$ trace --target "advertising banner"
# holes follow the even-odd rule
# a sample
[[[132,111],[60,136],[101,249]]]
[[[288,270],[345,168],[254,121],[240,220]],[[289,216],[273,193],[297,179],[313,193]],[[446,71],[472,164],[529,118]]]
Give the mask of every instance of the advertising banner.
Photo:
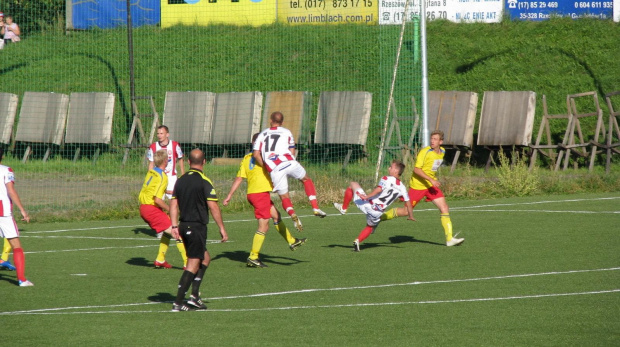
[[[275,23],[276,9],[273,0],[239,0],[235,1],[227,0],[161,0],[161,27],[164,28],[179,24],[190,25],[226,24],[256,26]]]
[[[426,20],[432,20],[443,19],[455,22],[481,22],[492,23],[501,21],[504,0],[425,0],[426,8]],[[403,15],[406,15],[409,20],[419,16],[420,11],[419,0],[409,0],[409,7],[406,14],[404,13],[405,9],[405,0],[381,0],[379,4],[379,24],[401,24],[403,19]]]
[[[100,28],[104,29],[127,25],[127,5],[126,1],[111,0],[92,0],[88,1],[78,0],[72,0],[67,3],[68,8],[66,13],[72,17],[67,19],[68,28],[73,29],[87,29]],[[160,18],[160,0],[143,0],[138,3],[131,2],[132,25],[136,27],[144,25],[158,25]]]
[[[299,24],[345,24],[349,23],[362,24],[377,24],[377,12],[379,0],[285,0],[287,1],[278,0],[278,22],[294,25]]]
[[[574,19],[588,17],[603,19],[612,19],[614,2],[619,2],[610,0],[606,1],[599,0],[597,1],[586,1],[562,0],[544,1],[522,0],[506,0],[506,12],[512,19],[538,21],[548,19],[554,16],[565,17],[569,17]]]

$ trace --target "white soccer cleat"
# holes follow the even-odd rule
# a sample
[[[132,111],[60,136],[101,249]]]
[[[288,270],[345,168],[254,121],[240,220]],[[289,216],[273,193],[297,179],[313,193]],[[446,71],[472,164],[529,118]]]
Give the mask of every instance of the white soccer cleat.
[[[294,227],[300,232],[304,231],[303,230],[303,226],[302,223],[299,218],[296,214],[292,214],[291,217],[292,221],[293,219]]]
[[[25,287],[34,286],[34,284],[28,280],[22,281],[20,279],[19,284],[20,287]]]
[[[353,245],[353,250],[356,252],[360,252],[360,245],[358,240],[354,240]]]
[[[459,238],[453,237],[448,241],[446,242],[446,246],[448,246],[448,247],[461,245],[464,241],[464,238]]]
[[[317,208],[318,209],[313,209],[313,211],[314,215],[318,217],[323,218],[327,216],[327,214],[321,210]]]
[[[334,203],[333,205],[342,215],[346,214],[347,210],[342,208],[342,204],[338,203]]]

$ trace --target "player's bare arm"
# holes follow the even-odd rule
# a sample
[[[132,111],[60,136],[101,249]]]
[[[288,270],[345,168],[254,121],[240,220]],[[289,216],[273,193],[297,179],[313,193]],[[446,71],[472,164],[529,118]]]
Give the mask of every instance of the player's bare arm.
[[[177,228],[172,228],[171,231],[173,238],[177,240],[180,239],[178,229],[178,222],[179,216],[178,201],[175,199],[171,199],[170,204],[170,211],[169,209],[171,222],[173,226],[177,226]]]
[[[231,199],[234,192],[238,189],[241,184],[243,180],[243,177],[236,177],[226,198],[224,199],[223,204],[225,206],[227,206]]]
[[[27,223],[31,220],[27,212],[24,208],[18,195],[13,182],[7,182],[6,185],[8,195],[14,205],[16,205],[20,211],[22,215],[22,221],[26,221]]]
[[[421,168],[415,167],[414,170],[415,173],[420,177],[430,182],[432,186],[439,188],[441,184],[439,181],[432,178],[425,173]]]
[[[183,175],[185,172],[185,167],[183,158],[179,158],[178,157],[177,162],[180,168],[181,175]]]
[[[221,242],[225,242],[228,240],[228,236],[224,226],[221,211],[217,202],[215,201],[207,201],[207,204],[214,220],[220,229],[221,238],[222,238]]]
[[[253,157],[255,160],[257,165],[264,167],[264,163],[260,152],[259,150],[254,150],[253,153]]]
[[[160,198],[156,196],[154,196],[154,201],[155,205],[165,211],[169,211],[170,209],[168,205],[168,204],[164,203],[166,202]]]
[[[415,221],[416,221],[413,215],[413,209],[411,201],[406,201],[405,203],[405,207],[407,211],[408,216],[408,220]]]
[[[370,194],[364,195],[360,195],[360,196],[362,199],[367,200],[372,197],[377,195],[377,194],[381,193],[383,189],[379,186],[377,186]]]

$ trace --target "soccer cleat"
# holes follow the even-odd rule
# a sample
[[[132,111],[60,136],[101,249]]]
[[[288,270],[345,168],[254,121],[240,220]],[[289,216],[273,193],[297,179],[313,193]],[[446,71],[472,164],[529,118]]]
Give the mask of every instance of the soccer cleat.
[[[347,210],[342,208],[342,204],[338,203],[334,203],[333,205],[342,215],[346,214]]]
[[[457,246],[461,245],[464,241],[464,238],[459,238],[453,237],[448,241],[446,242],[446,246],[450,247],[453,246]]]
[[[321,210],[317,208],[318,209],[313,209],[313,214],[318,217],[323,218],[327,216],[327,214]]]
[[[358,240],[355,240],[353,243],[353,247],[355,252],[360,252],[360,245]]]
[[[21,287],[25,287],[34,286],[34,284],[28,280],[23,281],[19,280],[19,286]]]
[[[247,261],[247,266],[250,267],[264,268],[269,267],[263,263],[260,259],[252,259],[248,258]]]
[[[156,233],[156,235],[157,239],[161,239],[164,233],[163,231],[161,232]]]
[[[168,261],[161,262],[155,261],[154,264],[155,268],[168,268],[166,269],[172,268],[172,265],[167,262]]]
[[[16,271],[15,265],[14,267],[9,261],[2,261],[4,262],[0,262],[0,267],[6,268],[7,269],[11,271]]]
[[[292,221],[293,219],[294,227],[300,232],[304,231],[303,230],[303,226],[299,218],[296,214],[292,214],[291,217]]]
[[[305,243],[307,239],[305,238],[298,239],[296,237],[294,243],[290,244],[289,246],[292,252],[293,251],[294,251]]]
[[[193,311],[194,310],[194,308],[184,304],[179,305],[179,304],[174,303],[172,307],[172,312]]]
[[[189,300],[187,302],[188,305],[195,307],[195,309],[201,310],[205,310],[208,308],[207,307],[203,302],[200,297],[196,297],[193,295],[191,295]]]

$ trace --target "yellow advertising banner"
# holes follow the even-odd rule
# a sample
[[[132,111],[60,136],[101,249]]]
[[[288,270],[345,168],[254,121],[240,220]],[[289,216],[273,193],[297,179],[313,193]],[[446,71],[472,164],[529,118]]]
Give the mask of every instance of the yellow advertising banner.
[[[350,23],[359,24],[377,24],[378,20],[378,0],[278,0],[278,23],[295,25],[300,24],[346,24]]]
[[[274,23],[276,18],[276,8],[274,0],[165,0],[161,0],[161,27],[164,28],[176,25],[194,25],[227,24],[257,26]]]

